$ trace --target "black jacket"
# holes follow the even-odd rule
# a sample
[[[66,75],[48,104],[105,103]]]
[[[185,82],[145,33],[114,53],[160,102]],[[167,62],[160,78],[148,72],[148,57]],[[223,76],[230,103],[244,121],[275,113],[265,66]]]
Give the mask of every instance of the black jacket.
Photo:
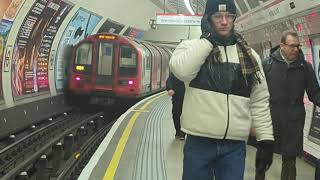
[[[275,142],[275,152],[283,155],[292,156],[299,156],[303,151],[303,132],[305,121],[305,110],[303,100],[305,91],[306,91],[310,100],[316,105],[320,105],[320,90],[315,73],[311,65],[305,61],[302,51],[300,51],[299,58],[294,62],[287,64],[282,58],[279,46],[271,50],[272,54],[263,63],[263,65],[267,81],[270,94],[270,106],[273,123]]]
[[[176,91],[175,92],[174,97],[179,98],[183,98],[184,96],[185,91],[185,87],[184,82],[181,81],[174,76],[173,73],[170,73],[168,78],[166,82],[166,89],[167,91],[172,90]]]

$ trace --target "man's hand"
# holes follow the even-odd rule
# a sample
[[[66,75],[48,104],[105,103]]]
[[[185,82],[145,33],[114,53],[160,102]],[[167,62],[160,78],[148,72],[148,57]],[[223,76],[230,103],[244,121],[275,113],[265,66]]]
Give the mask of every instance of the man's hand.
[[[169,96],[173,96],[175,93],[175,91],[173,90],[169,90],[168,93]]]
[[[264,140],[266,141],[259,141],[258,144],[258,150],[256,156],[256,170],[260,172],[266,172],[270,167],[272,163],[273,159],[273,150],[274,142],[269,140]]]

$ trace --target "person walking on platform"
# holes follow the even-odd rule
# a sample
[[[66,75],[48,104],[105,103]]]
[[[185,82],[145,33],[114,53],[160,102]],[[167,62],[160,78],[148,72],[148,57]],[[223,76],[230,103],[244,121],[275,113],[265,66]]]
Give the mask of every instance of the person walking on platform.
[[[185,138],[185,133],[181,131],[180,118],[180,117],[182,113],[183,100],[185,91],[184,83],[178,79],[171,73],[170,73],[168,78],[166,82],[166,87],[168,94],[168,95],[172,97],[172,115],[176,132],[175,137],[181,139],[179,140],[184,140]]]
[[[182,180],[213,180],[243,180],[244,176],[246,149],[246,141],[250,132],[251,125],[255,128],[258,144],[266,153],[263,160],[271,166],[273,151],[273,130],[269,104],[269,94],[260,59],[257,53],[251,48],[244,43],[242,37],[234,32],[234,22],[236,18],[236,8],[233,0],[214,0],[208,12],[208,20],[211,27],[211,31],[205,33],[198,39],[184,41],[178,45],[173,53],[169,64],[171,70],[176,77],[185,83],[185,92],[181,122],[181,128],[187,135],[186,142],[184,148],[183,173]]]
[[[282,163],[281,180],[296,180],[296,157],[303,154],[303,132],[305,121],[305,109],[303,101],[305,92],[306,90],[309,100],[319,107],[320,105],[320,90],[315,73],[311,64],[307,63],[300,48],[299,38],[296,32],[292,31],[287,31],[282,34],[280,46],[275,47],[271,51],[271,55],[263,62],[263,66],[270,94],[270,101],[271,113],[273,124],[275,141],[274,152],[282,155]],[[266,165],[256,166],[256,180],[264,180],[265,177]],[[258,148],[256,160],[260,161],[259,157],[263,156],[263,150]]]

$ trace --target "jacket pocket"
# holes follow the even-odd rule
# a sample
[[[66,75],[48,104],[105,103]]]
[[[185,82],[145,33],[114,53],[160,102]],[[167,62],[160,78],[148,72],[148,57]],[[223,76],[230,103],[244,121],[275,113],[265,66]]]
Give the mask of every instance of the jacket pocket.
[[[229,100],[229,127],[228,136],[237,137],[241,137],[243,138],[248,136],[251,126],[251,121],[252,123],[251,117],[251,113],[249,108],[250,100],[251,99],[239,96],[230,95]]]

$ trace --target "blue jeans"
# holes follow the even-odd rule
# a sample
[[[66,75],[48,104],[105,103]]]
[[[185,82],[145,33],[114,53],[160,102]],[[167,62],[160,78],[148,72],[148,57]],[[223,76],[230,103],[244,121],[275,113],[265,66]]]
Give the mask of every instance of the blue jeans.
[[[188,135],[186,141],[184,149],[183,175],[182,180],[243,180],[244,176],[245,165],[246,149],[245,141],[221,140],[214,139],[202,137],[199,137]]]

